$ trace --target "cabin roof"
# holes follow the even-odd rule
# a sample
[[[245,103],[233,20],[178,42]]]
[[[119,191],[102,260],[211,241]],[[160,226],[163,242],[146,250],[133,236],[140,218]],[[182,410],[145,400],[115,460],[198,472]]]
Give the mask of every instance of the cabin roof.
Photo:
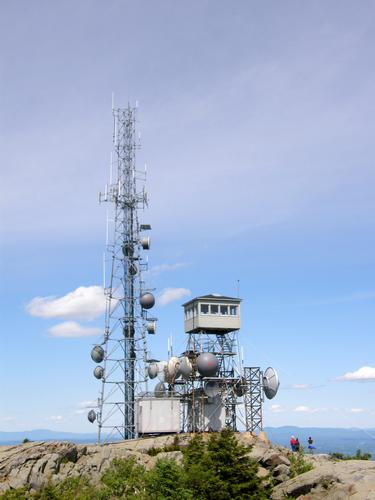
[[[226,302],[240,303],[241,299],[237,297],[232,297],[216,294],[207,294],[209,295],[205,295],[197,297],[196,297],[181,305],[184,307],[194,302],[199,301],[221,302],[225,301]]]

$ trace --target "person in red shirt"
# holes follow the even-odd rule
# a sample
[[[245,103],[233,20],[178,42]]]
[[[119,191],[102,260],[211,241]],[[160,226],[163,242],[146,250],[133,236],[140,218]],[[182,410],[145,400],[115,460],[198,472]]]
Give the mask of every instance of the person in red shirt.
[[[293,452],[296,451],[296,446],[297,442],[295,437],[293,436],[291,436],[290,443],[291,448]]]

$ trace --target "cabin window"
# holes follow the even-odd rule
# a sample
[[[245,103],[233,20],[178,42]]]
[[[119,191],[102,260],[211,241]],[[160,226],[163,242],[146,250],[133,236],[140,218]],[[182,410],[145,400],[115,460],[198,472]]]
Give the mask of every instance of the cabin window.
[[[237,311],[238,307],[234,305],[231,305],[230,308],[230,315],[237,315]]]
[[[220,305],[220,314],[223,315],[228,315],[228,306],[226,305]]]
[[[210,309],[211,314],[214,315],[218,315],[219,313],[219,307],[220,306],[216,305],[211,304]]]
[[[201,304],[200,307],[201,314],[208,314],[209,312],[209,308],[208,304]]]

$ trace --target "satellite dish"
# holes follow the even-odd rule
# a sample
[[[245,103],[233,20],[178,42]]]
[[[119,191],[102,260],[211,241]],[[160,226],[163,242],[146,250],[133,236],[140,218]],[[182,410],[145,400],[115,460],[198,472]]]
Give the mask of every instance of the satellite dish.
[[[143,237],[140,242],[143,249],[146,250],[150,249],[150,237]]]
[[[165,396],[166,394],[166,389],[163,383],[161,382],[160,382],[155,386],[154,390],[154,394],[156,398],[161,398]]]
[[[184,356],[180,358],[180,370],[181,374],[184,379],[188,379],[192,373],[193,370],[192,365],[188,357],[186,356]]]
[[[154,306],[155,302],[155,298],[153,294],[149,292],[146,292],[142,294],[140,298],[140,305],[145,309],[150,309]]]
[[[101,363],[103,361],[104,357],[104,351],[102,347],[98,345],[95,345],[91,351],[91,357],[93,361],[97,363]]]
[[[102,379],[104,375],[104,368],[102,366],[96,366],[93,372],[94,376],[94,377],[98,379]]]
[[[180,371],[180,361],[178,357],[174,356],[172,356],[169,361],[168,363],[168,367],[167,368],[169,376],[173,379],[175,379],[179,377],[181,372]]]
[[[147,324],[147,330],[148,334],[155,334],[156,330],[156,321],[149,321]]]
[[[94,423],[94,422],[96,419],[96,412],[94,410],[90,410],[88,413],[87,417],[90,423]]]
[[[129,267],[129,273],[134,276],[135,275],[138,273],[138,269],[136,265],[134,263],[130,263],[132,264]]]
[[[166,377],[166,373],[168,364],[167,361],[161,361],[157,363],[158,371],[157,376],[160,381],[160,382],[164,382]]]
[[[197,367],[200,374],[204,377],[211,377],[216,375],[218,370],[219,363],[217,358],[213,353],[205,352],[207,353],[202,353],[198,356],[197,361]]]
[[[271,367],[268,367],[265,371],[263,375],[263,389],[264,393],[268,399],[272,399],[276,396],[280,384],[279,380],[278,375],[275,369]]]
[[[158,373],[158,367],[157,363],[150,363],[148,367],[148,375],[150,379],[154,379],[157,375]]]
[[[204,385],[204,390],[205,394],[209,397],[213,397],[217,396],[220,392],[220,387],[217,381],[206,381]]]

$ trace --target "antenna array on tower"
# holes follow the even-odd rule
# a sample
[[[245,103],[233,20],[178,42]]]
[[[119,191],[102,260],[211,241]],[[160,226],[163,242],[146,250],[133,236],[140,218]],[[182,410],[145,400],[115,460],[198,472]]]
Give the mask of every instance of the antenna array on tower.
[[[93,361],[99,364],[94,370],[94,376],[101,381],[101,389],[96,413],[92,409],[88,416],[90,421],[98,420],[98,443],[118,438],[131,439],[137,437],[136,416],[136,399],[147,390],[146,384],[147,332],[155,334],[155,318],[148,322],[147,310],[154,306],[155,300],[151,291],[146,289],[141,273],[147,269],[147,261],[142,253],[150,248],[150,238],[144,235],[144,231],[151,229],[150,224],[139,224],[139,211],[147,207],[147,197],[145,187],[146,175],[145,171],[137,172],[136,167],[136,151],[140,146],[136,132],[136,108],[129,105],[126,109],[113,108],[114,124],[113,140],[114,148],[110,173],[110,182],[106,185],[104,194],[100,194],[100,201],[111,203],[113,210],[113,238],[107,242],[109,281],[105,283],[106,309],[105,329],[102,343],[93,347],[91,355]]]

